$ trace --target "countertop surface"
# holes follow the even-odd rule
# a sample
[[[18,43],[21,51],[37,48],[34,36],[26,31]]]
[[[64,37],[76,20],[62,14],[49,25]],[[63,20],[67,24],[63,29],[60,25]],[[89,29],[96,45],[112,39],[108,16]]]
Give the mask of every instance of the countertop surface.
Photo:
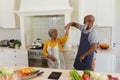
[[[108,50],[103,50],[99,48],[97,49],[97,53],[106,53],[110,54],[113,53],[111,54],[116,53],[118,52],[114,50],[110,47],[111,48],[106,49]],[[75,46],[71,47],[63,47],[62,51],[64,52],[67,51],[77,52],[78,48],[78,46]],[[19,48],[18,49],[14,48],[4,47],[0,47],[0,50],[28,50],[28,47],[27,49]]]
[[[48,79],[48,75],[49,76],[51,72],[62,72],[62,74],[59,79],[60,80],[71,80],[71,78],[69,72],[71,70],[58,69],[42,68],[35,68],[38,70],[43,71],[45,72],[41,75],[37,77],[30,79],[31,80],[50,80],[52,79]],[[100,73],[101,77],[102,75],[106,75],[111,74],[111,75],[119,78],[120,80],[120,74],[118,73]],[[78,72],[81,76],[83,73],[83,71],[78,71]],[[95,72],[90,72],[93,73]]]
[[[0,50],[28,50],[28,49],[16,48],[2,47],[0,45]]]
[[[111,54],[116,53],[115,49],[114,51],[111,47],[105,50],[99,48],[97,49],[97,53],[101,53],[99,54],[103,53],[106,53]],[[64,47],[62,51],[70,51],[77,52],[78,48],[79,47],[75,46],[73,47]]]
[[[57,69],[47,68],[35,67],[31,67],[33,68],[37,71],[38,69],[40,72],[44,72],[42,74],[36,77],[34,77],[28,80],[56,80],[54,79],[48,79],[49,75],[53,72],[61,72],[62,73],[58,80],[72,80],[70,74],[70,70],[72,69]],[[101,78],[98,80],[106,80],[108,79],[103,79],[104,76],[108,77],[107,76],[107,75],[111,75],[112,77],[116,77],[120,80],[120,73],[115,73],[101,72],[97,72],[91,71],[90,74],[91,76],[89,77],[94,77],[92,76],[97,77]],[[24,68],[29,68],[27,67],[14,67],[10,66],[12,67],[7,67],[3,66],[2,68],[1,66],[1,70],[6,70],[6,73],[9,68],[11,73],[12,71],[13,73],[13,80],[20,80],[18,76],[15,72],[20,70]],[[83,71],[81,70],[77,70],[78,73],[81,77],[83,75]],[[25,72],[25,69],[24,70]]]

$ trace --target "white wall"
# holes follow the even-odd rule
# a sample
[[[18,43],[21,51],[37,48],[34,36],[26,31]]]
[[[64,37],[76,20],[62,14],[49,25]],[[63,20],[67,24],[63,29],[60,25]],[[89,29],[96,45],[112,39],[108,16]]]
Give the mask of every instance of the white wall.
[[[81,33],[80,30],[77,29],[73,27],[71,27],[69,31],[69,37],[68,37],[70,44],[69,42],[69,47],[73,47],[79,45],[80,37]],[[71,21],[75,22],[79,22],[79,0],[70,0],[70,5],[73,9],[72,16],[71,17]],[[67,42],[66,41],[66,43],[67,43]]]
[[[70,6],[74,9],[72,13],[72,16],[71,21],[73,21],[78,22],[79,20],[79,0],[70,0]]]
[[[115,4],[115,24],[113,28],[113,38],[112,36],[113,42],[120,42],[120,37],[117,36],[120,34],[120,0],[114,0],[116,1]],[[74,10],[72,14],[71,22],[72,21],[78,22],[79,20],[79,0],[68,0],[70,1],[70,5]],[[15,31],[14,33],[16,34],[13,34],[13,31],[12,33],[13,30],[8,30],[8,32],[3,32],[3,30],[0,30],[0,39],[12,38],[10,37],[14,38],[15,35],[16,38],[20,38],[19,35],[20,35],[18,31],[17,32]],[[73,31],[74,34],[70,33],[70,36],[72,34],[74,36],[77,34],[81,35],[78,33],[80,32],[74,29],[72,31],[71,29],[71,33]],[[19,4],[20,0],[16,0],[18,1],[14,0],[17,1],[14,3],[16,3],[15,7],[16,6],[15,10],[18,10],[19,6]],[[19,24],[19,20],[15,22],[18,23],[16,24]],[[17,27],[18,26],[20,25],[17,25]],[[10,35],[12,34],[14,35]],[[17,17],[18,19],[18,16]],[[3,36],[4,35],[6,36]]]

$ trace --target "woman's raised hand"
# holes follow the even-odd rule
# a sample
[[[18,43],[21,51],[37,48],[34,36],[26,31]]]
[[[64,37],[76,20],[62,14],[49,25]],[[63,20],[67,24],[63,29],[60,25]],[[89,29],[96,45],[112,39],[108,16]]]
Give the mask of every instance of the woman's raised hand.
[[[65,27],[66,30],[66,28],[69,29],[70,27],[73,23],[74,22],[72,22],[68,23]]]

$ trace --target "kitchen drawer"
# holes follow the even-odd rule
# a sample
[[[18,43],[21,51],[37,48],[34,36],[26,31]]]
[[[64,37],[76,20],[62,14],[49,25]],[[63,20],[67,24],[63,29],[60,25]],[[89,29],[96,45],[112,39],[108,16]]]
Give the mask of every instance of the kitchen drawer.
[[[27,50],[21,50],[9,49],[5,49],[7,50],[3,49],[1,53],[0,51],[0,53],[2,57],[2,62],[0,59],[0,65],[1,63],[0,67],[1,65],[4,66],[28,66],[28,55]]]

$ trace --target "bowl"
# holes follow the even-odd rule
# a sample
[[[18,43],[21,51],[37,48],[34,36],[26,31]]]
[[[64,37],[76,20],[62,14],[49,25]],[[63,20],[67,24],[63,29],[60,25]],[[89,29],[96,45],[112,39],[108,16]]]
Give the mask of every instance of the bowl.
[[[109,44],[103,43],[102,43],[98,46],[102,49],[105,50],[109,48]]]

